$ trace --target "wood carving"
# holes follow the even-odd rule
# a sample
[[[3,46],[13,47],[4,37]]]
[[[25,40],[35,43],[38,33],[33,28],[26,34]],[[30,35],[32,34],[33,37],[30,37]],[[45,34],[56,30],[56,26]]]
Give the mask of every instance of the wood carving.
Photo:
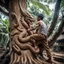
[[[33,34],[33,31],[28,31],[28,27],[29,28],[32,21],[34,21],[34,20],[30,14],[24,9],[22,8],[21,4],[21,0],[11,0],[9,6],[9,10],[11,11],[9,11],[10,25],[10,46],[11,44],[10,48],[11,46],[10,51],[11,54],[10,55],[10,58],[11,56],[10,61],[11,59],[10,64],[16,64],[16,63],[20,64],[18,63],[23,64],[46,64],[45,61],[44,61],[37,56],[37,54],[38,56],[40,52],[40,48],[37,46],[40,44],[37,44],[37,40],[35,44],[34,43],[32,39],[35,38],[36,35],[38,38],[39,34]]]

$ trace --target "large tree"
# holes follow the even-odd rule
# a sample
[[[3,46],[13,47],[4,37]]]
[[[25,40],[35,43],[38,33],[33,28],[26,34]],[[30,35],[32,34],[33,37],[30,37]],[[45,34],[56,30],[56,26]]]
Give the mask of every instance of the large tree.
[[[34,21],[34,20],[31,15],[27,12],[26,7],[27,7],[26,4],[27,0],[0,0],[0,4],[1,6],[0,8],[3,13],[7,15],[9,15],[9,19],[10,23],[9,29],[10,35],[9,33],[10,38],[9,42],[7,46],[7,48],[5,52],[1,58],[1,59],[5,59],[2,61],[1,60],[1,64],[5,64],[6,62],[6,60],[8,61],[9,59],[9,62],[7,62],[9,64],[9,63],[12,64],[17,64],[15,63],[20,64],[18,63],[23,64],[47,64],[43,59],[38,56],[40,51],[40,47],[37,46],[40,44],[34,45],[34,44],[31,38],[35,37],[35,34],[33,34],[33,31],[27,31],[27,30],[30,26],[31,22]],[[55,39],[60,35],[56,35],[61,33],[61,29],[63,28],[64,19],[62,19],[63,23],[62,21],[60,26],[62,26],[58,28],[58,32],[54,33],[56,34],[52,36],[54,37],[49,40],[50,46],[51,46],[52,41],[55,40],[57,40]],[[54,22],[54,20],[55,18],[57,22],[57,20],[60,6],[61,0],[57,0],[57,3],[60,3],[56,5],[56,9],[58,9],[58,13],[56,14],[56,12],[55,12],[54,17],[52,22]],[[7,10],[4,10],[2,7],[3,7]],[[8,10],[9,12],[10,13],[7,12]],[[39,35],[37,34],[36,34],[37,36]],[[57,7],[58,5],[59,7]],[[56,15],[55,17],[55,13]],[[56,38],[54,38],[55,36]],[[35,47],[36,45],[36,49]],[[8,60],[7,59],[8,58]]]

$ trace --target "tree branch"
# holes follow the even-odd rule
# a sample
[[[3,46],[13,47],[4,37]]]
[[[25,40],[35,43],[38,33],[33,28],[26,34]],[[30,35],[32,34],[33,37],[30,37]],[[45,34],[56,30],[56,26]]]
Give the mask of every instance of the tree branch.
[[[56,40],[62,32],[64,25],[64,18],[62,18],[62,21],[58,29],[55,33],[49,40],[49,45],[50,47],[54,44]]]
[[[55,11],[54,16],[52,22],[48,31],[48,37],[51,35],[56,25],[59,14],[59,12],[61,0],[57,0],[55,8]]]
[[[7,16],[9,16],[9,12],[3,9],[4,8],[0,6],[0,12],[1,12]]]
[[[2,2],[1,0],[0,2],[0,6],[5,7],[3,8],[7,9],[7,4],[4,3],[7,1]]]
[[[26,0],[22,1],[24,0],[20,0],[20,1],[22,5],[22,7],[25,11],[27,7],[26,3],[28,1]]]

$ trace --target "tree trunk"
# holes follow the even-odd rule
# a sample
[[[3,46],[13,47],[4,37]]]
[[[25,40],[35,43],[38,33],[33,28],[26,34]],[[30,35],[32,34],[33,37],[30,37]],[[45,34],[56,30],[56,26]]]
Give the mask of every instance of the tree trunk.
[[[23,64],[49,64],[43,61],[43,60],[38,57],[37,58],[37,54],[39,54],[39,49],[37,45],[34,45],[33,41],[32,44],[30,38],[35,36],[32,34],[34,32],[28,31],[26,30],[30,27],[30,23],[33,21],[34,21],[30,14],[26,11],[26,0],[11,0],[9,6],[9,12],[10,26],[10,53],[9,51],[10,57],[10,64],[17,64],[15,63],[20,64],[18,63]],[[36,34],[37,36],[39,35],[37,34]],[[36,48],[34,47],[37,46]]]
[[[60,6],[61,0],[57,0],[55,8],[54,16],[52,22],[48,31],[48,37],[51,35],[56,25],[59,14]]]
[[[50,47],[54,44],[56,40],[62,32],[64,25],[64,19],[63,17],[60,25],[58,29],[55,33],[49,40],[49,47]]]
[[[1,58],[0,59],[2,59],[2,61],[0,61],[0,64],[47,64],[49,63],[45,61],[47,60],[43,60],[43,58],[41,54],[42,54],[41,50],[44,48],[39,47],[39,41],[37,45],[36,42],[37,44],[37,40],[35,43],[33,38],[37,37],[37,38],[42,35],[37,34],[33,34],[33,31],[28,31],[28,30],[30,27],[31,22],[34,21],[32,17],[26,10],[26,4],[27,0],[10,0],[9,7],[9,17],[10,25],[9,29],[10,33],[9,34],[10,38],[9,42],[7,46],[7,48],[5,52]],[[42,45],[42,42],[41,43]]]

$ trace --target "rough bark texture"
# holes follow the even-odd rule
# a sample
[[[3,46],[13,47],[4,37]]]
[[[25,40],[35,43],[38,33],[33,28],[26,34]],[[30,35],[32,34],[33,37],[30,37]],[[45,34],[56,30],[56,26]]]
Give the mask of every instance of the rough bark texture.
[[[40,44],[34,44],[34,42],[30,39],[35,37],[36,36],[34,35],[39,36],[38,34],[33,34],[33,31],[27,31],[27,30],[30,26],[31,22],[34,21],[30,14],[26,11],[26,1],[28,0],[5,0],[5,2],[1,0],[0,3],[1,6],[5,8],[9,11],[10,26],[9,28],[10,34],[10,38],[9,42],[7,46],[7,48],[4,53],[0,58],[0,64],[49,64],[42,58],[41,58],[38,56],[40,52],[40,47],[37,46]],[[5,11],[3,12],[7,15]],[[9,8],[8,6],[9,4]]]
[[[63,17],[60,25],[58,29],[55,33],[49,40],[49,47],[50,47],[54,44],[56,40],[62,32],[64,25],[64,19]]]
[[[48,31],[48,37],[51,35],[56,25],[59,14],[60,6],[61,0],[57,0],[55,8],[54,16],[52,22]]]
[[[23,64],[49,64],[42,59],[37,56],[39,53],[40,52],[39,49],[38,45],[35,44],[35,46],[32,40],[30,39],[35,37],[35,35],[40,36],[37,34],[33,34],[33,32],[29,31],[26,30],[30,27],[31,22],[34,21],[30,14],[26,11],[26,0],[11,0],[9,6],[9,11],[10,25],[10,43],[9,41],[10,45],[9,48],[10,46],[10,50],[8,54],[10,55],[10,64],[20,64],[18,63]]]

